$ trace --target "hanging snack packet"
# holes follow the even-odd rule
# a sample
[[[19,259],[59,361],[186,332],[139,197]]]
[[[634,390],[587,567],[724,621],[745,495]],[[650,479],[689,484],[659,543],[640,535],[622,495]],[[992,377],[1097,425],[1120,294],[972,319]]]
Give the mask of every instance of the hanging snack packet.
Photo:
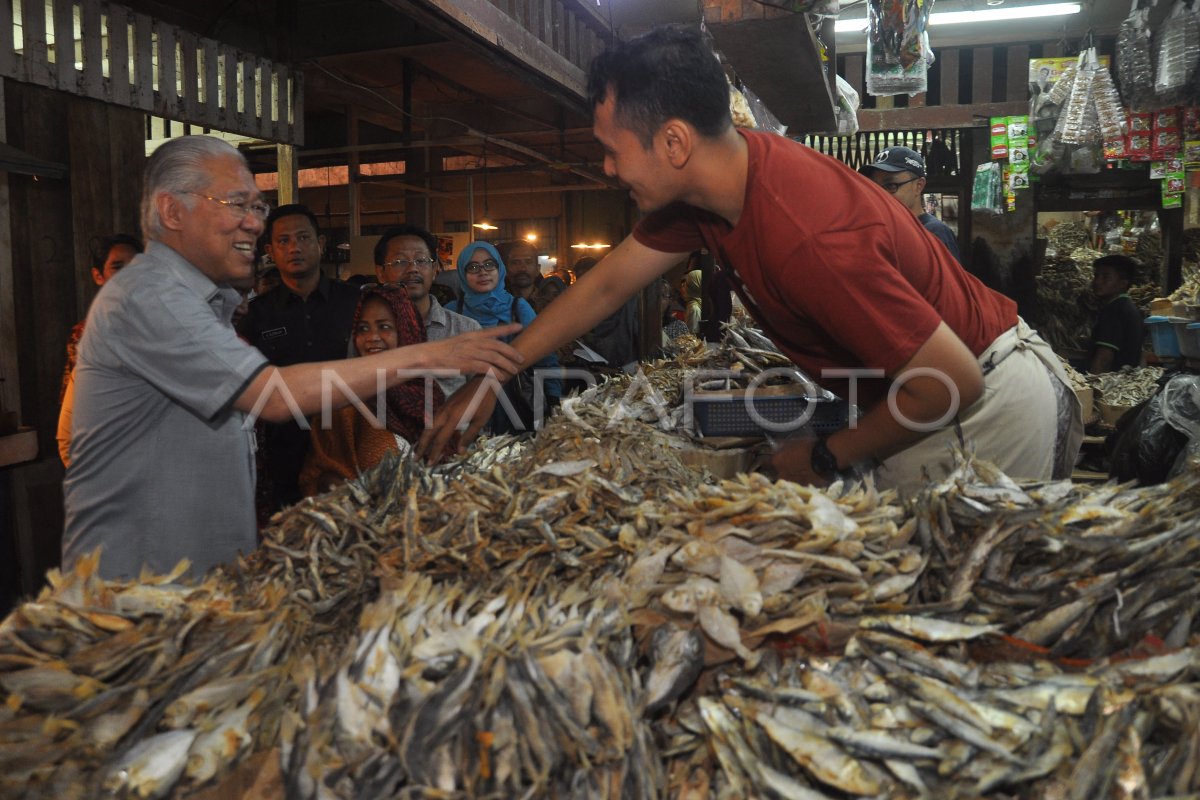
[[[1183,0],[1176,0],[1171,12],[1157,33],[1156,44],[1156,67],[1154,89],[1158,102],[1164,104],[1178,103],[1185,97],[1200,62],[1200,14],[1195,11]]]
[[[1154,72],[1151,60],[1151,43],[1148,22],[1149,9],[1137,9],[1139,0],[1134,0],[1134,7],[1122,24],[1117,41],[1117,73],[1120,78],[1120,95],[1126,106],[1135,109],[1142,108],[1154,101]]]

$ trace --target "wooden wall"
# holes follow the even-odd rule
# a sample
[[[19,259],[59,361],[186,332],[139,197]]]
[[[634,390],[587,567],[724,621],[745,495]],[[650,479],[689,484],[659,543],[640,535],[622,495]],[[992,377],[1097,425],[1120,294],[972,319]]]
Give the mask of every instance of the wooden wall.
[[[16,341],[3,343],[5,348],[15,348],[21,424],[37,428],[39,451],[37,460],[0,471],[8,501],[0,512],[0,560],[15,552],[17,591],[26,595],[36,591],[47,568],[58,565],[61,539],[63,468],[58,457],[55,437],[66,342],[70,328],[83,316],[96,290],[90,275],[91,242],[116,231],[140,234],[137,209],[144,158],[144,113],[5,79],[5,112],[7,143],[43,160],[69,165],[63,181],[8,173],[8,217],[12,237],[11,298]]]

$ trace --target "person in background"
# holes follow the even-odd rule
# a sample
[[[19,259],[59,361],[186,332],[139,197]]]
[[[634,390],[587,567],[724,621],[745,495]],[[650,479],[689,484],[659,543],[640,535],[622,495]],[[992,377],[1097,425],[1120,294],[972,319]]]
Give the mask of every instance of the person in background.
[[[1090,339],[1087,370],[1094,374],[1118,370],[1125,366],[1137,367],[1141,363],[1144,335],[1142,314],[1127,293],[1139,265],[1132,259],[1122,255],[1109,255],[1098,258],[1093,264],[1092,292],[1102,305]]]
[[[123,267],[132,261],[135,256],[143,252],[143,245],[137,238],[126,234],[114,234],[101,240],[91,267],[91,276],[96,286],[101,287]],[[77,359],[77,348],[83,333],[86,317],[71,328],[66,347],[66,356],[60,392],[60,403],[66,394],[69,380]]]
[[[690,333],[686,324],[671,314],[673,299],[673,292],[670,282],[665,278],[661,278],[659,282],[660,294],[660,305],[662,320],[662,347],[665,353],[673,353],[676,349],[675,340]]]
[[[685,312],[685,325],[693,335],[699,335],[702,319],[703,277],[701,270],[695,269],[687,272],[682,282],[683,293],[686,301]]]
[[[77,359],[78,345],[82,337],[87,317],[72,328],[68,338],[60,398],[60,410],[56,434],[57,445],[60,458],[64,466],[68,466],[74,401],[74,370]],[[93,280],[98,287],[102,286],[122,268],[133,260],[144,249],[140,240],[126,234],[116,234],[102,239],[97,250],[99,257],[94,261],[91,271]]]
[[[536,312],[528,302],[520,298],[515,298],[504,288],[506,268],[497,250],[488,242],[474,241],[462,249],[457,260],[457,269],[463,289],[463,298],[455,309],[476,321],[485,329],[515,321],[528,326],[536,317]],[[542,385],[545,393],[544,408],[548,410],[559,401],[561,394],[561,379],[554,377],[545,380]],[[516,430],[514,422],[507,417],[503,408],[497,408],[491,422],[493,434],[510,433]],[[537,370],[558,370],[559,364],[554,354],[550,353],[535,362],[530,371],[536,374]],[[534,400],[531,396],[523,398],[532,406]],[[531,385],[535,392],[537,385],[534,381]]]
[[[97,574],[108,580],[135,579],[144,570],[164,575],[186,557],[192,578],[253,550],[257,544],[254,498],[255,457],[248,422],[257,417],[277,422],[349,403],[349,396],[368,397],[402,381],[402,370],[456,369],[479,374],[494,368],[507,378],[519,369],[520,355],[496,338],[516,332],[517,325],[345,360],[272,367],[262,353],[237,335],[230,321],[240,298],[230,284],[252,278],[256,245],[269,211],[241,153],[227,142],[207,135],[174,138],[158,147],[146,162],[140,212],[147,251],[108,281],[91,308],[76,364],[71,459],[64,482],[63,566],[69,571],[80,557],[103,548]],[[331,374],[346,388],[329,398],[323,390]]]
[[[507,269],[506,288],[514,297],[520,297],[533,305],[535,292],[541,279],[537,252],[531,244],[521,239],[508,243],[500,249],[501,257]]]
[[[266,220],[264,238],[266,249],[279,272],[281,282],[279,286],[255,298],[237,330],[251,344],[260,350],[275,367],[334,360],[347,357],[352,322],[359,294],[356,288],[328,277],[320,269],[325,239],[318,231],[316,216],[304,205],[290,204],[275,209]],[[261,457],[265,460],[264,471],[271,485],[274,511],[301,500],[298,479],[310,441],[309,433],[294,419],[278,424],[264,424]]]
[[[639,345],[640,325],[638,296],[629,298],[623,305],[598,323],[587,333],[579,338],[582,342],[605,359],[610,367],[621,371],[639,360]],[[578,281],[600,263],[593,257],[585,257],[576,262],[574,269]]]
[[[534,294],[533,305],[536,312],[540,313],[567,289],[566,284],[558,274],[552,274],[544,277],[538,286]]]
[[[276,267],[268,267],[257,274],[255,281],[254,292],[255,296],[262,296],[281,284],[280,270]]]
[[[384,231],[374,249],[376,276],[380,284],[396,284],[403,288],[421,320],[428,341],[439,341],[466,332],[481,329],[480,323],[466,316],[448,310],[433,291],[439,286],[433,282],[441,270],[436,239],[427,229],[405,224],[391,227]],[[439,376],[436,381],[447,396],[465,384],[465,375]]]
[[[516,339],[513,346],[531,361],[590,328],[697,249],[705,248],[718,257],[749,312],[777,346],[806,373],[865,410],[855,424],[823,438],[789,438],[772,453],[767,464],[779,477],[807,484],[836,482],[851,465],[875,464],[879,485],[913,491],[953,469],[951,445],[961,436],[974,441],[977,454],[1017,478],[1044,479],[1069,475],[1082,440],[1082,411],[1054,352],[1017,317],[1015,303],[972,278],[908,211],[847,165],[783,136],[733,127],[727,79],[720,63],[697,29],[667,26],[614,45],[593,60],[587,83],[595,136],[604,149],[604,171],[625,185],[643,215],[632,233]],[[479,431],[493,409],[486,401],[470,411],[475,386],[470,382],[438,412],[417,452],[435,461]]]
[[[392,387],[386,391],[386,412],[382,420],[368,419],[352,404],[334,411],[328,428],[314,418],[311,434],[311,443],[299,480],[301,491],[306,497],[318,494],[377,465],[391,451],[407,457],[424,429],[426,406],[425,383],[419,378]],[[370,355],[425,342],[426,330],[404,288],[392,285],[375,285],[362,289],[353,324],[353,356]],[[435,383],[432,387],[430,414],[441,406],[445,396]]]
[[[952,230],[924,208],[923,191],[926,183],[925,160],[918,152],[906,147],[896,146],[880,151],[874,163],[861,168],[861,172],[888,192],[917,218],[926,229],[944,244],[956,261],[962,263],[958,242]]]

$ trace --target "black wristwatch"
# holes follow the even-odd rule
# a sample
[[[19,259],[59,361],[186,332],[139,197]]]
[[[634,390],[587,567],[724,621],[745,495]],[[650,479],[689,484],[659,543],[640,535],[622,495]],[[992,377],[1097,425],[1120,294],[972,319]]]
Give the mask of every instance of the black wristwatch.
[[[822,438],[816,441],[812,448],[810,462],[812,470],[820,477],[829,482],[833,482],[841,476],[841,471],[838,467],[837,459],[827,446],[826,439]]]

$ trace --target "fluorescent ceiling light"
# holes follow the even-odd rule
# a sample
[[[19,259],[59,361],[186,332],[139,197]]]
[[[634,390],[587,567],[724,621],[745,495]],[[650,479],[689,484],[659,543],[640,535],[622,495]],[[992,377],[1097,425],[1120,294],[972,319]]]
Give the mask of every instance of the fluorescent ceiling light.
[[[928,25],[939,25],[988,22],[1075,14],[1081,12],[1081,5],[1077,3],[1049,3],[1051,4],[1007,7],[993,7],[971,11],[934,12],[930,15]],[[843,33],[864,32],[867,24],[865,17],[854,19],[839,19],[835,24],[835,32]]]

